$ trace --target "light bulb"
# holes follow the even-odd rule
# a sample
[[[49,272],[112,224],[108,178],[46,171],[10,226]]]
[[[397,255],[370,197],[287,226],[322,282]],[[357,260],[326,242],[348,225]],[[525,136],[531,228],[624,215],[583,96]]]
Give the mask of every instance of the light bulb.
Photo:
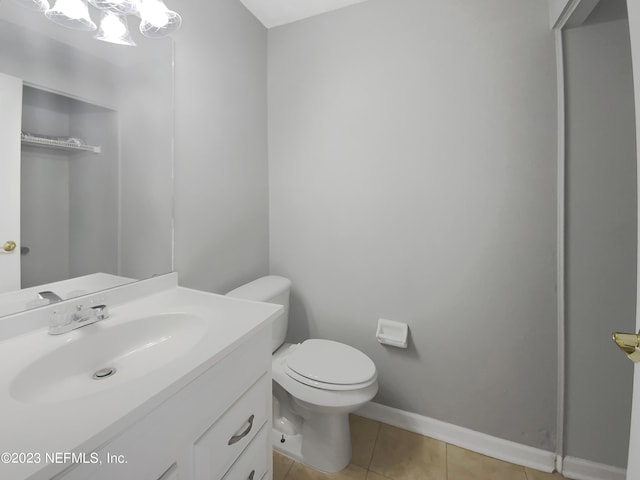
[[[141,17],[140,32],[144,35],[151,38],[158,38],[167,36],[176,31],[180,28],[182,20],[179,14],[168,9],[162,0],[140,0],[139,5],[139,12]]]
[[[137,11],[137,0],[89,0],[89,3],[95,7],[102,10],[108,10],[113,12],[122,14],[126,15],[131,14],[135,14]]]
[[[111,43],[131,46],[135,46],[135,42],[131,38],[126,19],[124,16],[109,10],[103,10],[100,23],[100,27],[97,33],[94,37],[99,40]]]
[[[83,0],[56,0],[54,6],[45,12],[47,18],[62,26],[72,29],[88,31],[96,30],[96,24],[90,19],[87,3]]]

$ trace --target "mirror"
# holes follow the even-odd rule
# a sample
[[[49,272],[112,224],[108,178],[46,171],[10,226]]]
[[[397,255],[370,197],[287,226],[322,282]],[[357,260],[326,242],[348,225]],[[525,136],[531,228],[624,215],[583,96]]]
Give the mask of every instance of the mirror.
[[[7,284],[18,287],[0,289],[0,316],[47,304],[52,298],[39,298],[38,292],[50,290],[63,299],[82,295],[172,271],[173,243],[172,197],[173,191],[173,44],[170,38],[150,39],[138,34],[136,25],[129,25],[136,47],[109,44],[92,38],[93,33],[69,30],[48,21],[41,13],[29,10],[7,0],[0,3],[0,73],[22,80],[21,130],[22,134],[19,174],[12,182],[20,184],[20,201],[1,206],[18,217],[18,231],[12,231],[10,224],[0,223],[0,243],[17,238],[15,252],[0,254],[0,276],[9,277]],[[7,265],[11,255],[20,257],[17,272],[12,272]],[[3,165],[5,180],[10,170]]]

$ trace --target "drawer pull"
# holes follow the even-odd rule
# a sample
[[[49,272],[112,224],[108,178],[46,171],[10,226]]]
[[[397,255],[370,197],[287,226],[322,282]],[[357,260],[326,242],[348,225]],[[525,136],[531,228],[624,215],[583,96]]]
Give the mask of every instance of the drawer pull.
[[[238,442],[246,436],[248,435],[252,428],[255,415],[251,415],[247,421],[249,425],[248,426],[245,430],[238,434],[231,437],[228,442],[228,445],[232,445]],[[252,476],[253,474],[255,472],[252,472]]]
[[[247,479],[248,480],[252,480],[254,479],[255,471],[256,470],[252,470],[250,474]]]

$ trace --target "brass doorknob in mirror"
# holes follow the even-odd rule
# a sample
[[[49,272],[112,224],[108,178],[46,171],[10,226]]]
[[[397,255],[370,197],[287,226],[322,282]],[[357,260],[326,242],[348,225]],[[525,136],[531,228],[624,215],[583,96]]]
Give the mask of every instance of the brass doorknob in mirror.
[[[5,252],[12,252],[16,247],[16,243],[13,241],[6,241],[2,247],[2,250]]]
[[[612,335],[612,339],[616,344],[625,354],[630,359],[635,363],[640,363],[640,350],[637,348],[640,347],[640,332],[637,334],[633,334],[614,332]]]

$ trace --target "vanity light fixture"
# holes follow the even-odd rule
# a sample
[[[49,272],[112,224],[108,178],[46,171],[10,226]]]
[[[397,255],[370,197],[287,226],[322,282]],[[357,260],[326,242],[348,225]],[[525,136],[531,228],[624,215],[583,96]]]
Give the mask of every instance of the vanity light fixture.
[[[181,16],[177,13],[168,9],[162,0],[54,0],[54,4],[50,7],[48,0],[12,0],[25,7],[43,12],[47,18],[62,26],[73,29],[87,31],[99,30],[93,38],[115,44],[135,46],[135,42],[131,38],[128,27],[128,16],[140,17],[140,24],[139,29],[142,35],[151,38],[159,38],[167,36],[178,30],[182,22]],[[99,10],[101,14],[99,29],[90,17],[89,5]]]

